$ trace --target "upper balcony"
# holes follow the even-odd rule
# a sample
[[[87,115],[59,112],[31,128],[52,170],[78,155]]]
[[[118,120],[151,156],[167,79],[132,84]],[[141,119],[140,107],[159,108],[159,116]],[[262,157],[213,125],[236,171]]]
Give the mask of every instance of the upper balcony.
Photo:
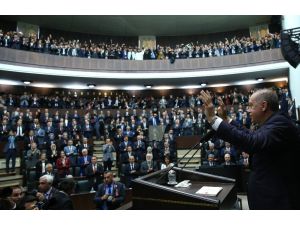
[[[111,72],[126,73],[130,72],[134,73],[139,72],[145,73],[146,72],[182,72],[201,71],[225,69],[248,66],[252,66],[283,62],[284,60],[282,55],[280,49],[275,49],[249,53],[217,57],[199,58],[180,59],[176,60],[174,64],[172,64],[167,60],[146,60],[142,61],[122,60],[82,58],[76,57],[60,56],[24,51],[5,48],[0,48],[0,63],[26,67],[32,67],[69,70],[80,70],[92,72]]]
[[[101,78],[101,83],[107,85],[119,85],[127,83],[137,85],[141,85],[147,82],[156,85],[172,85],[176,84],[187,85],[196,84],[201,81],[219,78],[217,79],[221,83],[230,80],[243,80],[258,77],[257,72],[261,76],[267,77],[268,73],[273,78],[287,76],[289,65],[283,58],[280,49],[267,50],[243,54],[204,58],[176,59],[175,63],[171,64],[169,60],[150,60],[140,61],[124,60],[102,59],[94,59],[52,55],[4,48],[0,48],[0,76],[6,79],[9,73],[9,78],[21,80],[20,77],[28,79],[40,79],[41,75],[45,75],[48,80],[55,80],[59,76],[64,79],[72,77],[79,80],[85,77],[85,83],[92,79],[95,83],[96,78]]]

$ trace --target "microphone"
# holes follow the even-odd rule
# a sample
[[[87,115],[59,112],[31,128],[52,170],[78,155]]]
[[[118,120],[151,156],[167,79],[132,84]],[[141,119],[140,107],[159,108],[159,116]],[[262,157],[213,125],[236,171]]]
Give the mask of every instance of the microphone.
[[[188,150],[184,155],[177,163],[178,164],[193,150],[199,145],[199,146],[190,158],[183,166],[181,169],[182,171],[190,161],[195,155],[202,146],[202,143],[206,142],[211,138],[213,137],[216,132],[216,131],[212,129],[200,139],[199,143],[197,143]],[[157,180],[157,182],[162,179],[162,177],[175,167],[176,164],[172,165],[174,166],[169,167],[166,171],[166,173],[162,173],[162,174]]]

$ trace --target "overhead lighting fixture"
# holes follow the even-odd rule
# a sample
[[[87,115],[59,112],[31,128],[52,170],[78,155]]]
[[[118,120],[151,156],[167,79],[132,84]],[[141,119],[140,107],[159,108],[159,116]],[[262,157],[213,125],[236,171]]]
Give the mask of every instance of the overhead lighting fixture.
[[[201,83],[200,84],[201,87],[204,87],[208,84],[203,82]]]
[[[97,86],[94,84],[88,84],[86,85],[90,88],[93,88]]]
[[[259,82],[261,82],[265,79],[263,78],[258,78],[256,80]]]
[[[153,85],[149,84],[145,84],[144,86],[148,89],[152,88]]]
[[[32,84],[31,83],[31,81],[25,80],[22,82],[26,85]]]

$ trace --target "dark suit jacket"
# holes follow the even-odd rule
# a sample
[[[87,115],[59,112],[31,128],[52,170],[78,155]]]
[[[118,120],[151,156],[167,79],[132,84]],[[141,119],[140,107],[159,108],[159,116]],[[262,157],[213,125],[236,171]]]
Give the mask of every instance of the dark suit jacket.
[[[65,193],[61,191],[57,191],[57,192],[53,194],[52,198],[48,200],[47,207],[46,209],[51,210],[72,210],[74,209],[72,201],[69,196]]]
[[[106,202],[108,209],[115,209],[117,208],[124,202],[125,198],[125,185],[119,182],[113,182],[112,184],[113,188],[112,197],[115,198],[116,201],[113,203],[106,200],[105,201],[101,200],[101,198],[105,193],[106,188],[106,184],[104,183],[100,184],[98,187],[94,201],[97,205],[97,208],[102,209],[104,202]]]
[[[223,121],[220,125],[216,133],[217,136],[244,150],[253,156],[252,161],[253,170],[249,178],[248,187],[248,200],[250,209],[291,209],[299,208],[299,191],[295,190],[300,190],[299,183],[299,173],[294,172],[298,170],[296,166],[299,159],[300,140],[298,132],[296,127],[288,117],[282,113],[278,112],[273,114],[262,126],[255,131],[251,131],[246,129],[229,124]]]
[[[80,172],[84,177],[86,173],[85,168],[86,170],[86,168],[89,164],[85,164],[84,161],[84,157],[82,156],[83,157],[79,157],[78,160],[78,164],[80,167]],[[87,156],[87,160],[90,164],[91,162],[91,159],[92,157],[88,155]]]
[[[36,179],[38,180],[41,176],[43,174],[42,171],[42,161],[39,160],[36,164],[35,168],[36,172]],[[45,168],[48,162],[46,159],[45,164]]]
[[[96,184],[97,184],[97,188],[102,181],[103,183],[103,172],[104,174],[103,166],[101,164],[97,163],[97,169],[94,174],[93,167],[93,165],[91,164],[88,165],[86,171],[86,175],[89,181],[90,187],[91,188]]]
[[[147,162],[148,161],[144,161],[141,163],[140,172],[142,175],[149,173],[148,172],[148,168],[149,169]],[[157,171],[158,167],[157,169],[157,165],[156,161],[152,161],[152,172],[155,171]]]
[[[25,150],[32,148],[30,146],[30,144],[31,142],[29,136],[25,136],[24,141],[24,146]],[[36,144],[37,142],[38,141],[36,136],[33,136],[33,140]]]

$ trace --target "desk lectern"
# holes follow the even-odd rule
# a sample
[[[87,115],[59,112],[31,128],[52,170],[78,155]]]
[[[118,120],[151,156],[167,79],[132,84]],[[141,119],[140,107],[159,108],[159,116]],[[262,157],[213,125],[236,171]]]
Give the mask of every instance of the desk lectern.
[[[168,168],[143,176],[133,180],[132,195],[132,209],[155,209],[159,210],[164,209],[172,210],[179,209],[232,209],[237,201],[237,192],[235,186],[235,180],[230,178],[222,177],[200,172],[192,171],[175,167],[173,169],[176,173],[177,182],[180,182],[184,180],[190,180],[191,186],[184,188],[178,188],[168,185]],[[196,194],[197,191],[204,186],[209,186],[222,187],[222,190],[215,196],[208,196]]]

